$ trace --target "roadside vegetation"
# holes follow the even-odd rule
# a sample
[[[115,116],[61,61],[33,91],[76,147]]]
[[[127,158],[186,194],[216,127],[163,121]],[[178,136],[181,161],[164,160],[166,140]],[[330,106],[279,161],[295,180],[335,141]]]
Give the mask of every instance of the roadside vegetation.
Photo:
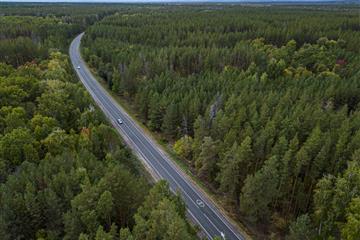
[[[196,239],[196,231],[186,220],[184,203],[179,196],[171,194],[167,183],[162,181],[152,186],[146,180],[146,175],[139,161],[122,142],[117,133],[106,121],[74,74],[66,54],[70,41],[87,26],[87,18],[93,14],[101,13],[103,8],[96,9],[92,6],[87,6],[88,15],[82,5],[80,13],[85,17],[77,20],[77,11],[62,5],[50,6],[37,13],[38,8],[34,8],[14,5],[10,8],[0,5],[0,10],[17,16],[0,16],[0,191],[0,240],[21,239],[41,239],[45,240],[64,239],[128,240],[157,239]],[[67,15],[56,16],[56,12],[65,12],[64,7],[70,10]],[[49,7],[52,14],[44,15]],[[112,12],[109,7],[106,12]]]
[[[193,174],[206,183],[209,189],[222,198],[224,207],[253,229],[259,237],[298,239],[359,239],[360,159],[360,74],[358,6],[269,6],[265,7],[221,6],[179,6],[166,6],[142,9],[137,12],[125,12],[107,17],[88,28],[83,40],[82,51],[88,63],[106,82],[109,88],[134,106],[143,123],[173,145],[174,150],[192,170]]]

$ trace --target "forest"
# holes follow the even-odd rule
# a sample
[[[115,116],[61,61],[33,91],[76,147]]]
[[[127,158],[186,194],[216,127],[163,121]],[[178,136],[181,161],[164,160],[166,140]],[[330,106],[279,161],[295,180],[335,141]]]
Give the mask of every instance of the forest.
[[[185,214],[185,206],[180,196],[172,194],[167,183],[163,181],[153,184],[138,160],[123,143],[114,128],[110,126],[85,89],[75,76],[67,54],[68,45],[73,38],[93,22],[86,20],[94,14],[96,21],[115,10],[107,8],[82,5],[78,11],[71,6],[56,5],[22,6],[10,5],[0,5],[0,12],[7,12],[0,17],[0,240],[23,239],[52,240],[58,239],[107,240],[177,239],[182,240],[196,239],[197,230],[187,221]]]
[[[360,32],[357,6],[284,6],[188,5],[184,6],[161,6],[107,16],[86,29],[82,45],[82,53],[88,63],[106,83],[109,89],[118,95],[134,109],[142,122],[165,141],[198,179],[205,183],[208,189],[220,199],[224,207],[240,221],[248,226],[259,239],[344,239],[351,240],[360,239],[360,76],[359,68],[360,60],[359,48]]]

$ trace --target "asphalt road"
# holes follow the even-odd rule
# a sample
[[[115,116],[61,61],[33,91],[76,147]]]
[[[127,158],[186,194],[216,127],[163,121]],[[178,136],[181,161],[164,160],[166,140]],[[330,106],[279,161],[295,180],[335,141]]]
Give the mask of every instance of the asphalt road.
[[[211,239],[217,236],[225,235],[225,239],[233,240],[238,239],[245,239],[245,237],[238,232],[211,202],[189,179],[169,158],[159,147],[157,143],[141,129],[138,125],[126,112],[120,105],[116,103],[113,99],[97,81],[89,70],[81,57],[79,49],[80,44],[83,34],[81,34],[72,41],[69,51],[72,64],[79,78],[93,98],[111,122],[134,152],[143,162],[145,166],[156,180],[163,179],[167,180],[173,192],[180,192],[187,206],[187,210],[189,215],[201,228],[206,236]],[[116,120],[121,118],[124,123],[120,124]]]

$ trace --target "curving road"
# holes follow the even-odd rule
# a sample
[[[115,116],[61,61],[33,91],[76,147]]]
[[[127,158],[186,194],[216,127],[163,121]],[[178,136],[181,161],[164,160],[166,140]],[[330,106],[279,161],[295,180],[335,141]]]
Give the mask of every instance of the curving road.
[[[156,180],[163,179],[167,180],[173,192],[180,192],[187,206],[187,210],[190,217],[200,226],[207,238],[211,239],[217,236],[225,236],[225,239],[232,240],[242,240],[246,238],[238,232],[211,202],[188,178],[162,151],[155,141],[149,137],[125,111],[120,105],[116,103],[113,99],[97,81],[87,67],[81,56],[79,48],[84,32],[75,38],[72,42],[69,51],[72,64],[79,78],[88,91],[104,113],[134,152],[143,162],[146,168]],[[120,117],[124,123],[118,125],[117,121]]]

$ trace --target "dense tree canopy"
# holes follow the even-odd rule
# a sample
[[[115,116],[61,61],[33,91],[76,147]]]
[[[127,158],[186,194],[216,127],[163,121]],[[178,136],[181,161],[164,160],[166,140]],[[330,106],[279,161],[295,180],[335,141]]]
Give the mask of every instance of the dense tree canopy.
[[[117,5],[110,5],[104,6],[100,5],[68,4],[62,5],[34,4],[0,3],[0,62],[4,62],[16,66],[20,66],[27,62],[38,61],[47,57],[49,47],[58,49],[64,52],[68,51],[68,45],[74,36],[82,31],[88,26],[108,15],[113,14],[118,11],[125,9],[125,6]]]
[[[67,48],[67,44],[81,28],[75,24],[62,22],[58,18],[46,15],[41,17],[33,16],[0,16],[0,187],[0,240],[21,239],[93,239],[104,240],[143,239],[137,230],[140,226],[153,229],[148,239],[195,239],[196,232],[186,220],[184,202],[177,196],[171,195],[167,183],[161,182],[151,187],[139,162],[123,144],[114,128],[108,125],[104,117],[91,100],[90,96],[77,80],[70,65],[68,56],[52,48]],[[138,220],[141,215],[145,223]],[[160,224],[154,224],[166,217]],[[143,215],[147,211],[150,215]],[[56,9],[61,10],[61,5]]]
[[[358,7],[342,6],[315,7],[311,6],[271,6],[263,7],[225,6],[166,7],[152,8],[135,13],[119,14],[107,17],[90,27],[85,34],[82,52],[88,63],[95,68],[111,89],[134,106],[142,120],[150,129],[162,133],[163,138],[174,144],[174,151],[188,163],[194,173],[208,184],[210,188],[231,203],[233,211],[248,222],[271,225],[266,231],[288,233],[290,239],[319,237],[323,239],[333,238],[356,239],[358,232],[352,230],[360,227],[357,213],[360,184],[353,178],[359,173],[360,123],[360,82],[358,44],[360,38],[358,22]]]

